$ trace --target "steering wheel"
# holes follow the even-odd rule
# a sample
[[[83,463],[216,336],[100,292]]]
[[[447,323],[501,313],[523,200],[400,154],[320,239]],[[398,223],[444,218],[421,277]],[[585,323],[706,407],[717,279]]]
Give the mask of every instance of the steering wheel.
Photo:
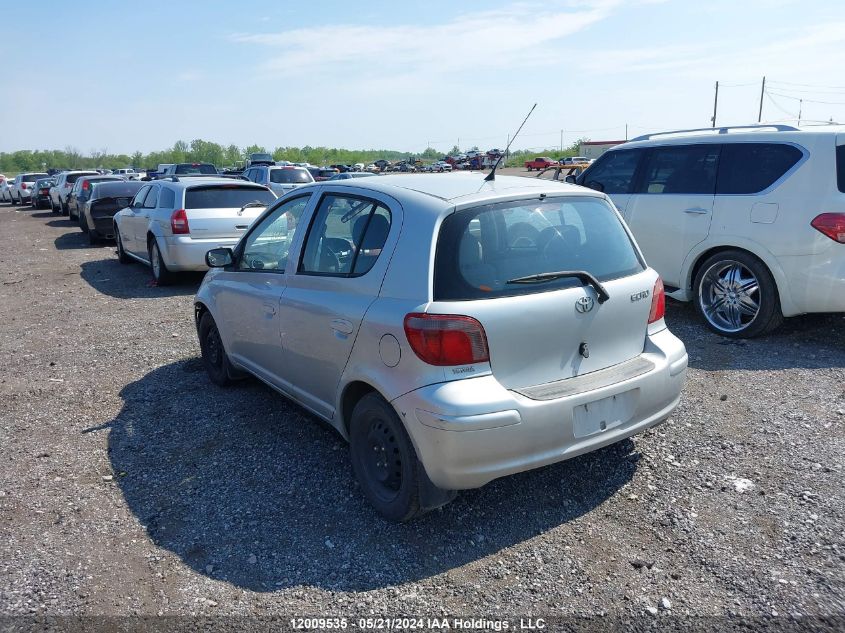
[[[325,272],[341,272],[341,267],[340,258],[328,244],[326,244],[324,240],[321,246],[320,261],[320,271]]]
[[[540,232],[538,229],[527,222],[517,222],[508,228],[508,240],[510,248],[525,248],[532,247],[537,245]]]

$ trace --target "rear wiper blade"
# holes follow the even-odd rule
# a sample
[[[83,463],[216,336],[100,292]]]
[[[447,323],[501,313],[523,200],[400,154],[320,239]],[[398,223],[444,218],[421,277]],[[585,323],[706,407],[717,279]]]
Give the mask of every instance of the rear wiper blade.
[[[584,283],[593,287],[596,290],[598,303],[602,304],[610,298],[609,294],[597,278],[587,271],[554,271],[510,279],[505,283],[510,284],[525,284],[540,283],[568,277],[577,278]]]

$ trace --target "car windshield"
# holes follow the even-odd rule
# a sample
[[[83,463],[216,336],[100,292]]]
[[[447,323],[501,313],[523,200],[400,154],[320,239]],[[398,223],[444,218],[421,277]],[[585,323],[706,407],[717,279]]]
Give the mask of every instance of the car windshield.
[[[264,188],[225,184],[221,185],[194,187],[186,190],[185,197],[185,209],[232,208],[240,208],[250,202],[260,202],[268,205],[276,199],[273,193]]]
[[[270,171],[270,182],[280,184],[285,183],[308,183],[313,182],[313,179],[308,171],[304,169],[275,169]]]
[[[561,271],[586,271],[601,281],[627,276],[642,271],[644,267],[627,232],[611,206],[603,200],[595,197],[556,197],[544,199],[493,204],[460,211],[446,218],[441,227],[436,251],[434,288],[435,300],[459,300],[480,299],[548,291],[580,284],[577,278],[565,277],[528,285],[507,282],[523,277]]]

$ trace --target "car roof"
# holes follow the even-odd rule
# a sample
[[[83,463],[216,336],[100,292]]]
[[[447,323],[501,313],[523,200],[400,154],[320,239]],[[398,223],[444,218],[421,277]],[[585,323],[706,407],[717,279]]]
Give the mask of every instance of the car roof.
[[[450,174],[439,175],[423,174],[393,175],[374,178],[355,179],[354,187],[370,189],[395,197],[401,194],[401,190],[412,191],[435,198],[447,203],[461,202],[466,203],[522,194],[537,195],[541,193],[570,193],[578,195],[588,195],[605,198],[603,194],[582,187],[550,180],[515,176],[496,176],[495,181],[484,181],[485,174],[458,172]]]
[[[206,187],[210,186],[233,185],[266,189],[266,187],[245,179],[220,177],[221,178],[209,177],[200,177],[192,178],[191,175],[176,175],[177,180],[172,180],[168,177],[157,180],[150,181],[148,184],[158,183],[167,185],[172,187],[189,188],[197,186]]]

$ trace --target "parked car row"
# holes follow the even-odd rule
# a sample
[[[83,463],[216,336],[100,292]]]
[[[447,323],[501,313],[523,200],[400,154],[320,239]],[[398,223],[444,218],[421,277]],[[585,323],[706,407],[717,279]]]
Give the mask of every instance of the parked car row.
[[[211,381],[224,387],[250,374],[309,410],[349,441],[352,467],[364,495],[383,516],[401,522],[449,502],[458,490],[482,486],[493,479],[571,458],[641,432],[669,417],[679,401],[688,359],[684,345],[666,328],[665,294],[695,302],[709,328],[728,338],[768,332],[792,313],[845,310],[845,132],[840,128],[795,129],[780,125],[677,132],[643,137],[611,149],[572,183],[470,173],[445,178],[417,175],[366,177],[299,183],[278,198],[269,187],[244,177],[174,176],[141,183],[95,181],[79,215],[84,230],[107,238],[109,212],[119,261],[149,264],[158,283],[167,283],[181,270],[208,270],[192,303],[202,360]],[[131,198],[111,188],[138,187]],[[262,175],[279,166],[253,165]]]

